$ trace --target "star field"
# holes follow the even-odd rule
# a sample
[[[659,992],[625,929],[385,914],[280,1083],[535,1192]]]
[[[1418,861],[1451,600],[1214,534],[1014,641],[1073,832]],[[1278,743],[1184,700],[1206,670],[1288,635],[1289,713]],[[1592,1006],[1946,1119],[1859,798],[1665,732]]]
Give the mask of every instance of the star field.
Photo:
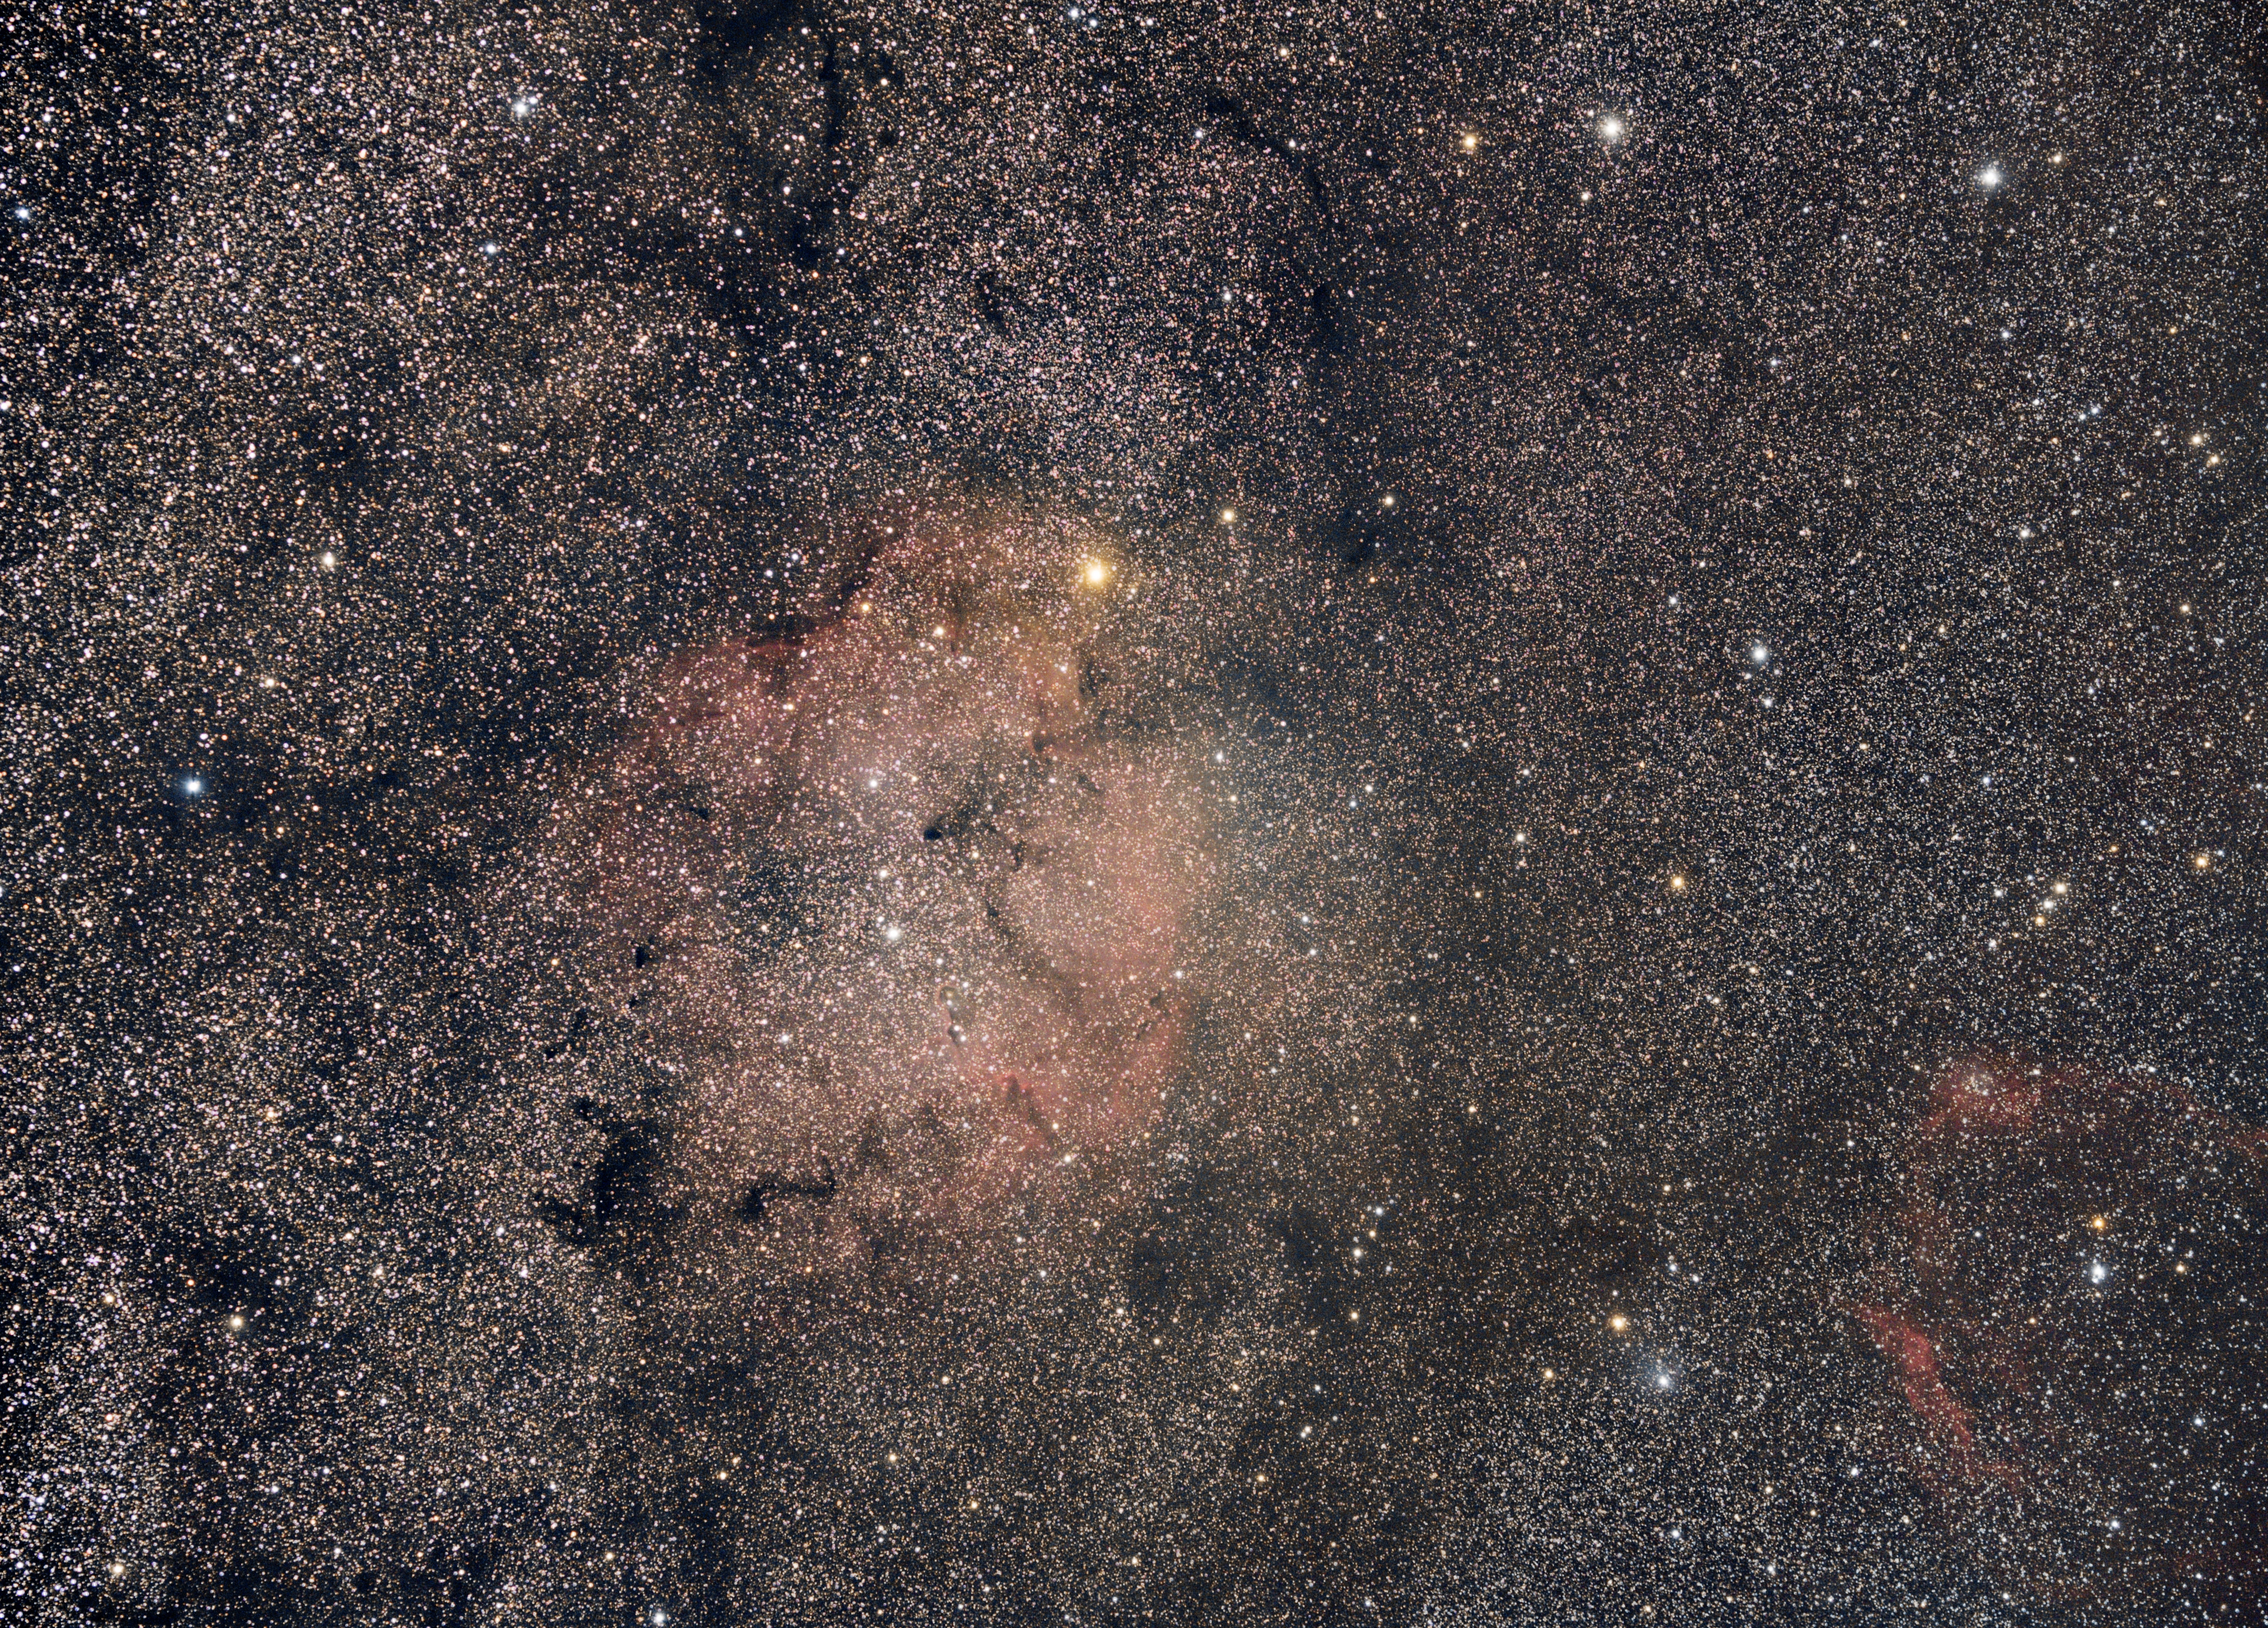
[[[2145,1624],[2261,1622],[2268,1594],[2268,1122],[2264,1042],[2264,41],[2250,7],[1370,6],[151,2],[0,11],[0,1010],[2,1617],[30,1624]]]

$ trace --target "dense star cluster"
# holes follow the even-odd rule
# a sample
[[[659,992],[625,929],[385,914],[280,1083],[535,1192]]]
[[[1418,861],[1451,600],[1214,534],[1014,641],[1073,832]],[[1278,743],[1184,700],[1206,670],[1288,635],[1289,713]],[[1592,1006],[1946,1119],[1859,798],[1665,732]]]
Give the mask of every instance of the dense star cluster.
[[[2268,410],[2268,30],[2247,6],[972,4],[955,0],[128,0],[0,8],[0,605],[1,1620],[33,1623],[477,1624],[2261,1623],[2268,1597],[2268,716],[2262,424]]]

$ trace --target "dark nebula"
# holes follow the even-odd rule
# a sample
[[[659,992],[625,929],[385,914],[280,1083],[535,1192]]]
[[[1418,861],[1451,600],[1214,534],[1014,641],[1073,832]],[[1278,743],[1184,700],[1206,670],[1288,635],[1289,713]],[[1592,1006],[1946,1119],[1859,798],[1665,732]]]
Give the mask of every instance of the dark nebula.
[[[806,0],[130,0],[0,10],[0,1205],[1,1622],[232,1624],[2257,1624],[2264,1620],[2264,1019],[2268,42],[2257,6],[878,6]]]

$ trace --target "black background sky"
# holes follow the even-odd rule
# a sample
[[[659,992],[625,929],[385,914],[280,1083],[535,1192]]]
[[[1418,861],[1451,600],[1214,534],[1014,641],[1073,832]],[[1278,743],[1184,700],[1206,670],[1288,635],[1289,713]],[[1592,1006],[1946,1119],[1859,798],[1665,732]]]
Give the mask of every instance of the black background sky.
[[[1422,7],[151,4],[12,9],[0,42],[0,515],[5,515],[0,863],[7,1496],[0,1615],[33,1623],[2257,1622],[2266,1593],[2262,1102],[2263,32],[2254,7]],[[1060,1065],[1063,1099],[938,1085],[914,1010]],[[964,720],[1052,671],[1069,699],[1005,747]],[[845,767],[861,751],[954,789],[868,809]],[[874,722],[892,675],[920,670],[930,698]],[[1132,1113],[1079,1072],[1141,1080],[1159,1102]]]

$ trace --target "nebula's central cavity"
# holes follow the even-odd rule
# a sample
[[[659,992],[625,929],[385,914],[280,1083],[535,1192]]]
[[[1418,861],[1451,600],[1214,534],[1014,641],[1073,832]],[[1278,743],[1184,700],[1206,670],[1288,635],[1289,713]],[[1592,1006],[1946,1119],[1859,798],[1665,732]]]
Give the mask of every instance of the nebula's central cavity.
[[[565,843],[586,860],[578,906],[607,996],[677,1076],[674,1212],[722,1229],[754,1229],[798,1257],[873,1249],[880,1235],[971,1221],[1047,1170],[1075,1181],[1153,1122],[1183,1049],[1192,917],[1210,887],[1209,844],[1196,788],[1133,637],[1143,608],[1122,560],[1084,527],[996,519],[897,527],[836,618],[816,632],[777,643],[727,643],[682,655],[661,678],[650,723],[603,766]]]

